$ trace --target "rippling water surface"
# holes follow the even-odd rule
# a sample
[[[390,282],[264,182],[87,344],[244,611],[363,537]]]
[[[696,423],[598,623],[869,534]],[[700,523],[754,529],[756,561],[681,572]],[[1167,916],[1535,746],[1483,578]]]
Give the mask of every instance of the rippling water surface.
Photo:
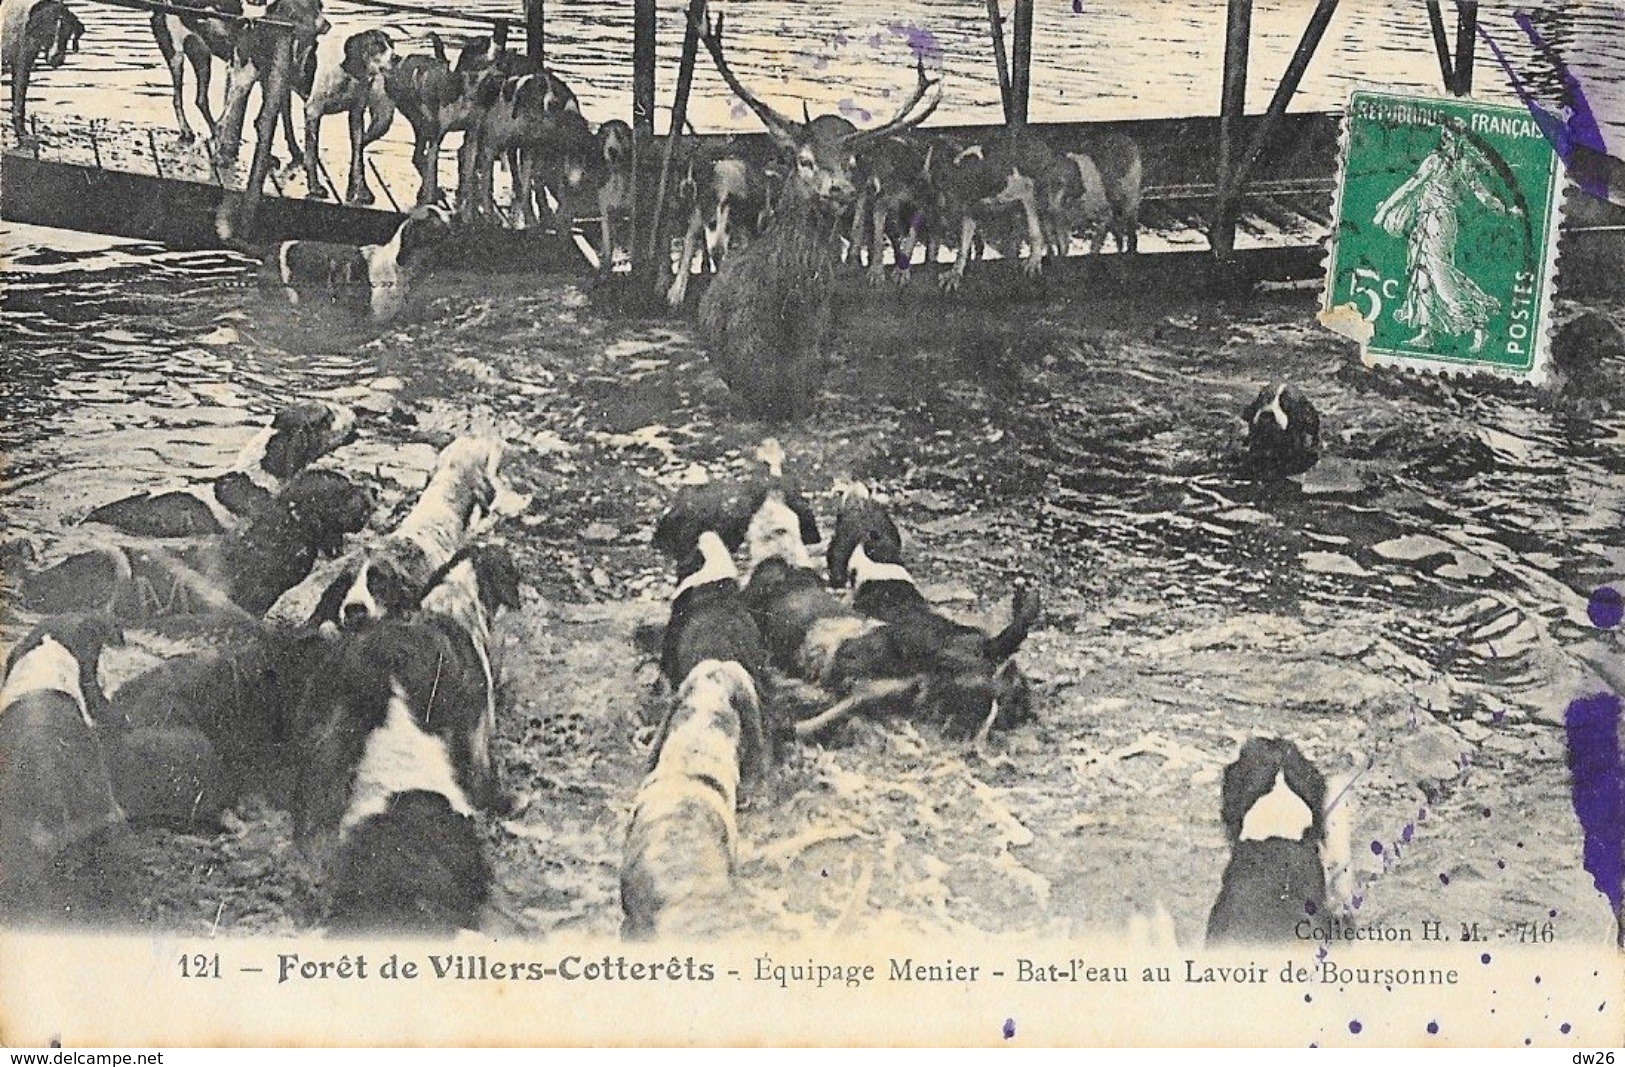
[[[8,225],[0,234],[7,252],[3,328],[7,374],[0,378],[8,522],[46,531],[116,492],[207,473],[228,462],[252,426],[292,397],[353,395],[378,373],[360,338],[288,330],[253,290],[251,263],[232,254],[177,254],[155,246]],[[771,97],[808,96],[812,108],[883,107],[888,89],[904,83],[909,44],[899,27],[929,28],[949,78],[941,121],[995,121],[997,97],[982,5],[901,0],[880,13],[863,5],[763,0],[725,6],[738,70]],[[1224,4],[1150,1],[1074,4],[1043,0],[1037,16],[1033,110],[1039,120],[1199,114],[1214,111],[1222,51]],[[1619,473],[1618,450],[1570,441],[1514,404],[1485,400],[1502,444],[1526,456],[1440,506],[1449,519],[1475,527],[1530,528],[1529,538],[1587,541],[1598,492]],[[86,49],[38,81],[37,111],[168,126],[168,89],[143,14],[88,5]],[[1434,90],[1438,76],[1422,5],[1350,0],[1341,6],[1295,107],[1332,108],[1357,81]],[[578,90],[590,115],[626,112],[630,5],[599,0],[549,4],[548,55]],[[1619,8],[1554,2],[1543,5],[1543,25],[1581,72],[1599,114],[1618,116],[1625,45]],[[1256,4],[1250,106],[1261,107],[1302,26],[1306,5],[1273,0]],[[703,63],[697,85],[704,125],[750,125],[726,107],[721,82]],[[1187,561],[1218,561],[1204,580],[1248,585],[1232,548],[1194,544]],[[469,25],[392,15],[388,24],[415,49],[432,29],[454,38]],[[1505,8],[1485,6],[1484,24],[1514,55],[1527,56]],[[345,0],[330,0],[337,33],[373,24],[376,17]],[[662,56],[673,60],[681,28],[678,4],[662,3]],[[1505,98],[1504,80],[1481,58],[1478,83],[1483,96]],[[1134,537],[1144,524],[1112,522],[1093,533],[1103,539]],[[470,12],[511,15],[518,5],[481,0],[466,7]],[[1198,528],[1154,534],[1166,546],[1204,537]],[[1556,485],[1563,521],[1530,499],[1549,499]],[[1144,517],[1164,510],[1153,496],[1133,505]],[[396,123],[391,151],[405,152],[405,123]],[[329,156],[343,136],[336,118],[329,126]],[[662,100],[674,63],[662,61]],[[1382,524],[1350,513],[1347,523]]]

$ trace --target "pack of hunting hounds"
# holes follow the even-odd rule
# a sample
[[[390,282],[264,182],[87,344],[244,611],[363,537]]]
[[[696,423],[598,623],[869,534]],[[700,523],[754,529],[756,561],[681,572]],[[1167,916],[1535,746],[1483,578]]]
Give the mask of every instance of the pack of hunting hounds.
[[[233,0],[198,0],[196,14],[153,13],[153,38],[172,82],[175,120],[184,145],[198,137],[185,100],[188,70],[215,173],[230,175],[241,151],[250,93],[264,87],[245,197],[257,200],[273,165],[271,142],[280,128],[292,166],[304,168],[306,196],[330,198],[319,145],[323,117],[346,114],[351,138],[346,201],[372,204],[366,152],[402,114],[412,128],[418,212],[445,199],[439,175],[442,144],[459,134],[456,220],[534,226],[547,216],[566,234],[578,219],[596,218],[599,268],[608,270],[629,236],[622,225],[632,205],[633,131],[622,119],[593,123],[583,116],[576,94],[558,73],[508,47],[504,33],[471,37],[453,58],[439,35],[428,34],[426,51],[404,52],[382,27],[343,34],[332,29],[318,0],[275,0],[264,7]],[[1121,133],[1099,132],[1077,151],[1058,152],[1034,132],[993,127],[981,138],[954,138],[917,129],[943,102],[943,84],[918,58],[913,90],[889,120],[862,130],[841,114],[790,116],[769,105],[736,77],[725,56],[723,20],[707,18],[700,38],[731,92],[761,120],[770,139],[685,140],[675,163],[664,213],[681,245],[665,295],[674,307],[685,303],[693,269],[718,265],[777,228],[781,236],[799,230],[820,261],[831,254],[880,284],[907,284],[915,262],[934,264],[943,243],[954,249],[954,262],[937,276],[944,291],[959,288],[968,262],[990,241],[1030,274],[1039,273],[1047,256],[1067,253],[1075,238],[1098,253],[1111,236],[1120,252],[1136,251],[1143,165],[1137,143]],[[12,124],[18,138],[27,141],[26,90],[37,63],[55,68],[94,36],[62,0],[4,0],[7,68],[13,69]],[[509,168],[512,197],[504,207],[494,196],[493,171],[499,162]],[[271,267],[299,281],[299,259],[271,249]],[[210,94],[216,65],[224,67],[226,87],[218,120]],[[303,138],[296,135],[293,98],[303,101]],[[373,283],[403,284],[400,275],[387,273]]]
[[[120,845],[137,828],[215,835],[240,822],[233,809],[250,799],[290,813],[297,876],[310,886],[321,929],[340,935],[388,931],[438,937],[500,925],[487,828],[520,809],[492,752],[492,737],[513,712],[494,629],[503,612],[521,608],[524,577],[500,536],[501,526],[531,505],[504,477],[502,442],[470,435],[444,445],[425,486],[392,529],[379,535],[374,494],[322,457],[357,437],[355,414],[330,402],[307,402],[281,411],[214,480],[111,501],[88,512],[72,543],[10,568],[17,616],[38,622],[8,653],[0,696],[0,901],[7,924],[62,923],[86,898],[86,887],[119,882]],[[939,612],[911,577],[903,534],[884,505],[859,483],[831,493],[834,514],[818,515],[783,467],[783,451],[769,438],[752,475],[680,489],[653,523],[651,546],[669,561],[675,586],[658,651],[663,713],[626,818],[620,889],[627,938],[673,937],[712,928],[731,911],[742,805],[764,812],[780,802],[781,767],[797,746],[823,745],[862,718],[907,717],[943,745],[985,746],[1037,714],[1018,656],[1042,613],[1040,590],[1016,581],[1007,625],[992,634]],[[1209,941],[1289,939],[1295,922],[1328,906],[1327,782],[1291,741],[1255,737],[1242,747],[1215,799],[1234,851],[1211,913]],[[123,629],[181,615],[208,621],[208,650],[173,656],[111,688],[102,652],[124,641]],[[1269,388],[1254,406],[1255,440],[1281,440],[1284,388]]]

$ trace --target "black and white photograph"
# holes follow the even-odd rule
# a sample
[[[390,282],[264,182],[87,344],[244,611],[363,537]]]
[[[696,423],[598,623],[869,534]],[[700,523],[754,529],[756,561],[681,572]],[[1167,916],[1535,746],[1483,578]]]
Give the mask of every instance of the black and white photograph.
[[[1139,1044],[1620,1046],[1625,1018],[1625,7],[1601,0],[247,0],[0,0],[7,111],[0,145],[0,970],[4,1044]],[[468,999],[469,1031],[420,1017],[439,986]],[[614,1005],[593,1018],[512,1012],[537,1003]]]

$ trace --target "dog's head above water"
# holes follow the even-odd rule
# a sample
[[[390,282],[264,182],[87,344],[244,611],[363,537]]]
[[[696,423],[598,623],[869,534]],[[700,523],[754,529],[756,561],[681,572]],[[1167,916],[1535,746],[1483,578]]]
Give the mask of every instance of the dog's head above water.
[[[0,688],[0,710],[29,691],[53,689],[76,696],[86,717],[94,720],[107,705],[107,687],[104,682],[101,659],[104,648],[124,645],[124,631],[112,618],[96,614],[66,614],[48,617],[39,623],[9,651],[4,666],[3,684]]]
[[[448,210],[438,205],[430,204],[416,208],[402,223],[396,234],[398,245],[397,262],[408,270],[423,266],[454,234],[453,217]]]
[[[701,533],[714,531],[731,552],[755,538],[752,563],[766,557],[754,554],[758,551],[771,555],[781,551],[796,551],[788,543],[798,536],[801,545],[816,545],[822,538],[812,507],[797,491],[775,478],[738,483],[717,482],[683,489],[657,521],[653,539],[654,548],[679,563],[694,551]]]
[[[320,552],[335,555],[342,550],[345,536],[363,530],[376,504],[371,491],[330,470],[304,470],[292,479],[275,500],[310,546]],[[244,532],[245,537],[252,536],[255,527],[251,525]]]
[[[902,541],[900,531],[882,504],[875,500],[865,485],[857,483],[847,487],[838,509],[835,529],[826,552],[827,573],[831,584],[841,588],[853,582],[852,559],[855,551],[861,544],[868,560],[875,563],[900,565],[902,561]]]
[[[262,455],[256,465],[273,476],[282,479],[290,478],[332,450],[356,439],[356,415],[349,407],[322,401],[310,401],[282,409],[274,418],[267,438],[251,443],[251,448],[262,448]]]

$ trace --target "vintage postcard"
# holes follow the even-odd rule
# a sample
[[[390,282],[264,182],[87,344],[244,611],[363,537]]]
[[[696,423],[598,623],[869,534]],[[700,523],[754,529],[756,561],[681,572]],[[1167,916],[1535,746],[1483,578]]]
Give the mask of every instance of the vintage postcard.
[[[1589,1063],[1625,1042],[1625,627],[1625,9],[1603,2],[936,0],[573,0],[0,0],[9,112],[0,134],[0,639],[0,1042],[8,1046],[1026,1045],[1557,1046]]]

